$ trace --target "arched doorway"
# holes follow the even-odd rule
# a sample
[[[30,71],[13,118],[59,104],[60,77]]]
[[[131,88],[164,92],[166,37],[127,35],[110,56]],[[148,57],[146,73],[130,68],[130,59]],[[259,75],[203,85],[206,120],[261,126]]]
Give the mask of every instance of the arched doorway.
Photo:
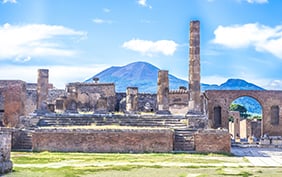
[[[254,98],[249,96],[242,96],[233,100],[229,107],[229,132],[231,133],[233,140],[247,142],[254,142],[259,141],[259,140],[262,135],[262,107],[260,103]]]

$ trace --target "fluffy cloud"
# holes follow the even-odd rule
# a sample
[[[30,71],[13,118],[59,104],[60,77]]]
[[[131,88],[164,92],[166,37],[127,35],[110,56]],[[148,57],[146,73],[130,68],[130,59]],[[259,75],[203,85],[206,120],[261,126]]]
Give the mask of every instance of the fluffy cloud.
[[[146,0],[138,0],[138,2],[137,0],[138,4],[144,7],[147,7],[151,9],[153,7],[149,5],[148,5]]]
[[[258,4],[268,3],[268,0],[245,0],[249,3],[260,3]]]
[[[23,66],[4,65],[0,65],[0,81],[1,79],[8,80],[22,80],[31,83],[36,83],[37,81],[37,70],[42,68],[47,69],[49,69],[49,82],[53,84],[57,88],[65,89],[65,84],[66,84],[70,82],[82,82],[87,79],[88,79],[94,75],[109,67],[108,65],[99,65],[77,66],[63,66],[59,65],[55,66],[27,66],[21,67]]]
[[[135,51],[136,51],[148,56],[152,56],[154,54],[161,53],[161,54],[169,56],[169,55],[173,55],[177,48],[178,44],[171,40],[161,40],[153,42],[154,41],[143,40],[137,39],[133,39],[129,41],[123,43],[122,47]]]
[[[4,0],[1,2],[6,3],[17,3],[17,1],[15,0]]]
[[[76,52],[72,50],[67,49],[62,42],[64,41],[64,37],[68,37],[68,39],[75,36],[81,38],[86,36],[86,33],[61,26],[54,26],[42,24],[33,24],[29,25],[15,26],[9,24],[5,24],[2,26],[0,26],[0,59],[16,59],[22,58],[21,60],[27,61],[31,59],[31,57],[38,56],[73,56]],[[60,42],[56,39],[60,36]]]
[[[282,46],[282,25],[277,26],[272,28],[267,26],[261,25],[257,23],[252,24],[237,25],[229,26],[220,26],[214,31],[215,39],[211,42],[218,44],[231,48],[235,48],[254,47],[257,51],[262,52],[267,52],[272,54],[277,57],[282,59],[282,51],[280,46]]]
[[[104,23],[108,24],[111,24],[113,22],[109,20],[99,19],[101,18],[96,18],[92,20],[94,21],[93,22],[97,24],[106,24]]]

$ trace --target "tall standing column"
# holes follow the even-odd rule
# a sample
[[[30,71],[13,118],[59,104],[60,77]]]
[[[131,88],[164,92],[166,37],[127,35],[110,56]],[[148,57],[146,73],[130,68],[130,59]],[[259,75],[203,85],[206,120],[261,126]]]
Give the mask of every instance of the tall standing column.
[[[37,88],[37,111],[39,114],[39,112],[43,113],[48,110],[46,101],[48,96],[49,78],[49,70],[47,69],[38,69],[38,73]]]
[[[158,80],[157,101],[158,109],[157,114],[170,114],[169,109],[169,86],[168,71],[166,70],[159,70],[158,75]]]
[[[189,113],[201,113],[201,101],[200,96],[201,92],[200,85],[200,22],[198,21],[191,21],[190,24],[190,36],[189,57],[189,89],[190,93],[189,108]]]

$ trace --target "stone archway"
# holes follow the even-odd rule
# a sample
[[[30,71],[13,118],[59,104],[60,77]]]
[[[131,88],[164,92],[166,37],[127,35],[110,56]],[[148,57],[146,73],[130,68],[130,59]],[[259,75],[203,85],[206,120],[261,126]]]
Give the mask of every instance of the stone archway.
[[[261,105],[262,109],[262,131],[261,129],[262,135],[266,134],[274,136],[282,136],[282,91],[267,91],[245,90],[209,90],[205,92],[208,106],[208,110],[209,126],[212,128],[216,128],[220,127],[228,129],[228,122],[229,106],[232,102],[234,100],[240,97],[247,96],[251,97],[258,101]],[[219,113],[221,120],[220,125],[215,118],[219,119],[218,118]],[[220,113],[218,111],[217,107],[221,108]],[[278,106],[274,108],[273,106]]]

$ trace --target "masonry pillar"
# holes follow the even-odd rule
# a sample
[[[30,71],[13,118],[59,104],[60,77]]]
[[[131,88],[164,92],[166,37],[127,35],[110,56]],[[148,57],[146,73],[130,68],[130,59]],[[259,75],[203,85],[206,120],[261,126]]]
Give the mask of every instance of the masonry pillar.
[[[159,70],[158,75],[158,79],[157,86],[158,84],[157,97],[157,101],[158,109],[157,114],[170,114],[169,109],[169,86],[168,71],[166,70]]]
[[[49,110],[48,109],[46,101],[48,96],[49,81],[49,70],[47,69],[38,69],[38,73],[37,88],[37,113],[41,113],[40,114],[45,113]]]
[[[200,93],[201,95],[200,80],[200,22],[198,21],[191,21],[190,24],[190,36],[189,57],[189,89],[190,93],[189,108],[189,112],[187,113],[201,113],[201,100]]]
[[[0,126],[0,141],[1,139],[0,148],[0,175],[6,173],[11,172],[13,167],[12,161],[10,160],[11,144],[11,130],[10,130],[6,128],[1,128]]]
[[[229,131],[232,135],[234,140],[241,142],[240,141],[240,112],[236,111],[230,111],[229,114],[229,116],[233,117],[233,123],[231,123],[231,128],[230,126]]]
[[[126,94],[126,111],[130,113],[132,113],[137,112],[138,108],[138,88],[136,87],[127,87]]]

